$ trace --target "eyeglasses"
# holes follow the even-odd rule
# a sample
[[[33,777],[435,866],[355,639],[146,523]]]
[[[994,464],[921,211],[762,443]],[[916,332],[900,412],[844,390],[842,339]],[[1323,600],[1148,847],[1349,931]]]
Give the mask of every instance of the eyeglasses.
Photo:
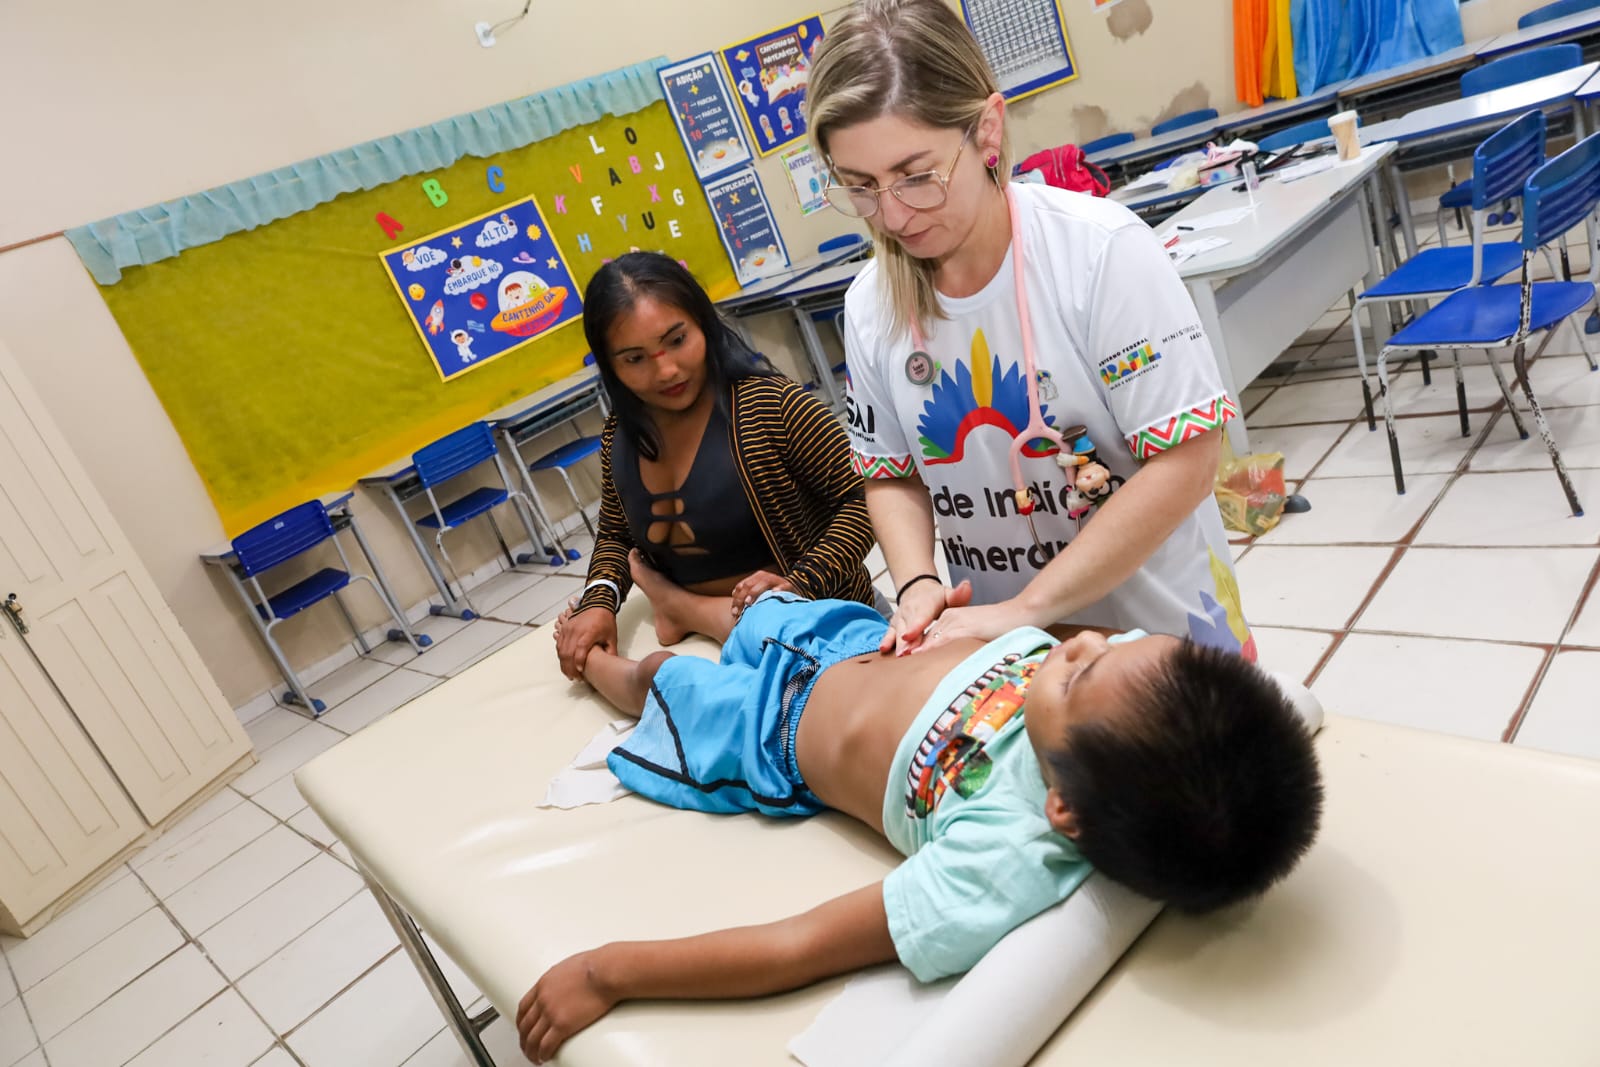
[[[966,144],[973,132],[970,128],[965,134],[947,171],[942,175],[935,170],[908,175],[883,188],[860,186],[829,185],[823,192],[830,205],[842,214],[857,218],[869,218],[880,210],[882,193],[888,192],[906,206],[915,210],[931,210],[944,204],[948,196],[948,184]]]

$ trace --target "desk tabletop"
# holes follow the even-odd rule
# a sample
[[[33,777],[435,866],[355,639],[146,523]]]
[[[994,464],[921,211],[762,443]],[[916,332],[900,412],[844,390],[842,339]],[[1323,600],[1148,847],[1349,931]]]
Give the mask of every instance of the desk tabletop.
[[[1286,184],[1269,178],[1263,181],[1255,196],[1256,208],[1252,213],[1232,225],[1203,230],[1198,236],[1227,238],[1228,244],[1179,264],[1179,274],[1187,281],[1209,276],[1229,276],[1245,272],[1283,247],[1357,190],[1397,148],[1390,142],[1365,148],[1359,158]],[[1249,193],[1233,191],[1235,182],[1212,189],[1167,222],[1167,227],[1181,225],[1188,219],[1250,205]]]
[[[1430,77],[1453,70],[1464,69],[1477,65],[1479,50],[1492,42],[1493,38],[1484,38],[1469,42],[1448,51],[1418,58],[1410,62],[1370,73],[1345,82],[1338,89],[1338,96],[1344,101],[1376,90]]]
[[[199,554],[202,562],[211,565],[231,565],[236,559],[231,541],[224,541],[206,548]],[[324,494],[319,498],[330,513],[347,512],[354,494],[352,489]]]
[[[1600,97],[1600,73],[1596,73],[1580,87],[1576,95],[1577,100],[1584,102],[1590,102]]]
[[[1362,144],[1374,144],[1385,141],[1404,143],[1495,122],[1535,108],[1542,108],[1573,100],[1580,89],[1595,76],[1600,64],[1588,63],[1575,68],[1491,91],[1419,109],[1391,120],[1360,129]]]
[[[763,278],[716,302],[721,309],[732,310],[753,302],[780,296],[791,286],[824,269],[846,260],[861,256],[871,248],[870,240],[862,244],[854,244],[825,253],[816,253],[793,262],[785,271]]]
[[[1600,32],[1600,8],[1595,8],[1498,36],[1482,43],[1477,54],[1480,59],[1486,60],[1538,45],[1553,43],[1592,32]]]
[[[1208,191],[1205,187],[1193,186],[1178,190],[1172,190],[1163,185],[1141,187],[1130,191],[1126,186],[1114,190],[1108,195],[1108,199],[1121,204],[1136,212],[1165,204],[1195,199]]]
[[[1342,82],[1324,86],[1311,93],[1287,100],[1277,100],[1255,107],[1222,116],[1215,124],[1217,133],[1226,133],[1255,124],[1289,118],[1331,104],[1339,90],[1348,82]]]
[[[1135,141],[1099,151],[1087,157],[1090,161],[1103,166],[1108,164],[1129,162],[1136,159],[1168,153],[1174,150],[1204,143],[1215,135],[1220,127],[1214,119],[1179,128],[1159,136],[1146,137]]]
[[[798,300],[818,293],[845,289],[867,264],[869,260],[853,260],[828,266],[812,273],[785,288],[780,295],[787,300]]]

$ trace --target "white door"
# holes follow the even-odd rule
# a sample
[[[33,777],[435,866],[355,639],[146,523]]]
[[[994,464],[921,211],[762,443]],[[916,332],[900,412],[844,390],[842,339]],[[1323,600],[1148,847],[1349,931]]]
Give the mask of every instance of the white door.
[[[11,626],[0,619],[0,928],[15,932],[143,832],[144,824],[38,663]]]
[[[24,639],[145,819],[153,825],[250,751],[248,739],[195,650],[8,351],[0,345],[0,601],[15,593],[30,631]]]

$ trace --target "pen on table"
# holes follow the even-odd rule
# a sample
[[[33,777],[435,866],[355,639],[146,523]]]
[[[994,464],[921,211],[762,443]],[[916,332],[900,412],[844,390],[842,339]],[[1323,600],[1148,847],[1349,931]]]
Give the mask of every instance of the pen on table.
[[[1180,231],[1193,232],[1194,230],[1194,226],[1184,225],[1179,224],[1176,229]]]

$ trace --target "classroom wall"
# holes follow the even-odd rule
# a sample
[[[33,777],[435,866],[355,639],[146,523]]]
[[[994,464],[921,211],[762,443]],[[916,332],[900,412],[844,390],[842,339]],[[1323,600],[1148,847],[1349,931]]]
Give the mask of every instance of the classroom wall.
[[[277,676],[224,583],[195,559],[224,533],[175,433],[100,298],[63,238],[31,241],[67,227],[235,180],[294,161],[659,55],[682,57],[813,14],[818,6],[796,0],[699,0],[669,4],[606,0],[567,5],[539,4],[488,51],[478,47],[471,24],[514,16],[518,0],[283,0],[261,5],[221,5],[189,0],[97,5],[91,19],[79,7],[46,0],[13,0],[0,11],[0,141],[9,149],[0,176],[0,335],[18,358],[228,696],[237,705],[277,682]],[[1104,15],[1084,0],[1061,0],[1082,77],[1011,108],[1017,154],[1118,129],[1146,130],[1153,121],[1196,107],[1234,108],[1229,0],[1124,0]],[[431,587],[398,525],[375,499],[359,498],[358,513],[406,604],[423,600]],[[774,160],[761,173],[794,254],[850,227],[826,211],[802,220]],[[335,612],[315,612],[280,631],[295,662],[316,663],[346,640]],[[1506,30],[1531,2],[1471,0],[1463,10],[1469,37]],[[756,341],[782,362],[798,347],[788,323],[774,318],[755,325]],[[494,556],[490,536],[463,534],[457,561],[470,570]],[[558,512],[562,493],[544,494]]]

